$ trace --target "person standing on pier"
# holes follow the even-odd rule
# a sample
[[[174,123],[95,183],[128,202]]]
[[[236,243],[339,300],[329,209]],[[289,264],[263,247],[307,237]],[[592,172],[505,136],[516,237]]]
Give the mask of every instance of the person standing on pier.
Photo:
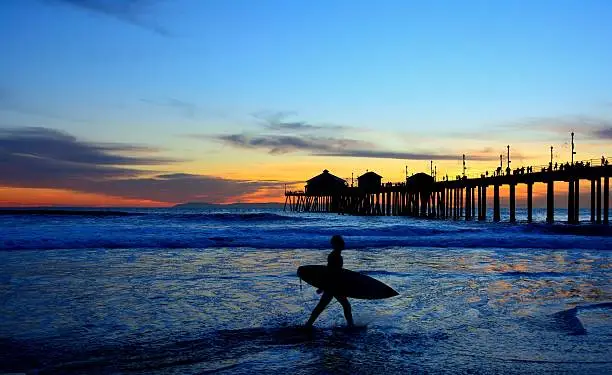
[[[312,312],[310,317],[305,325],[307,327],[311,327],[321,313],[331,301],[334,297],[342,305],[345,318],[349,327],[354,327],[351,306],[347,298],[348,297],[335,295],[332,292],[319,289],[317,291],[318,294],[323,293],[319,302]],[[332,272],[336,272],[339,274],[343,266],[343,258],[341,254],[342,251],[345,247],[345,243],[341,235],[334,235],[330,240],[333,250],[328,256],[328,267]]]

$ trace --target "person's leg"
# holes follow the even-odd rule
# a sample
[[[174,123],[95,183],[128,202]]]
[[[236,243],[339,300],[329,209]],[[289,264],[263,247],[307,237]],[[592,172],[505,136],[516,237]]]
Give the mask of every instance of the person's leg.
[[[314,309],[311,315],[306,324],[307,328],[308,327],[312,326],[314,322],[325,308],[331,301],[333,297],[334,296],[326,292],[324,292],[320,300],[317,305]]]
[[[352,311],[351,306],[347,298],[346,297],[336,296],[335,298],[337,299],[342,306],[344,311],[344,315],[348,325],[350,327],[354,326],[352,315]]]

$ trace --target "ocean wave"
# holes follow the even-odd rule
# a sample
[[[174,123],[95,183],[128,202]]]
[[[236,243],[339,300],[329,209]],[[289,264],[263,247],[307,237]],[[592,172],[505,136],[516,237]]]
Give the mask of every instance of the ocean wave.
[[[170,212],[162,213],[139,212],[101,209],[100,210],[84,209],[0,209],[0,215],[7,216],[60,216],[83,217],[113,217],[136,216],[145,216],[155,220],[176,220],[199,221],[263,221],[299,220],[304,218],[298,218],[272,213],[259,212],[251,213],[232,213],[210,212],[188,212],[174,213]]]
[[[129,232],[111,235],[98,234],[94,238],[76,233],[42,237],[24,236],[0,239],[0,251],[75,249],[96,249],[100,248],[113,249],[179,249],[234,248],[257,249],[329,249],[329,234],[311,234],[292,231],[269,233],[251,233],[230,228],[225,234],[199,233],[174,233],[170,231],[156,234],[148,233]],[[365,236],[355,233],[336,231],[344,235],[348,250],[367,251],[394,247],[411,248],[486,249],[535,249],[558,250],[586,249],[599,250],[612,250],[612,241],[604,237],[515,235],[511,236],[497,234],[473,235],[407,236]]]
[[[404,217],[361,217],[305,214],[298,216],[291,213],[241,210],[227,211],[195,211],[130,209],[120,210],[39,209],[35,210],[17,210],[2,210],[1,222],[0,251],[28,250],[117,248],[136,249],[159,248],[188,248],[319,249],[328,249],[331,235],[340,234],[346,237],[347,248],[365,251],[391,247],[417,248],[498,249],[585,249],[612,250],[612,227],[585,223],[578,225],[557,224],[495,223],[412,219]],[[20,215],[30,215],[27,219]]]
[[[597,224],[590,224],[570,225],[562,223],[558,223],[551,225],[547,224],[536,223],[522,226],[518,226],[520,230],[526,232],[533,232],[545,234],[568,235],[591,236],[612,236],[612,226]]]
[[[232,213],[210,212],[190,212],[188,213],[183,212],[179,213],[165,213],[156,215],[156,218],[160,220],[172,220],[200,222],[208,222],[212,221],[225,222],[274,222],[276,221],[303,220],[306,218],[298,218],[272,213],[261,212],[249,213]]]

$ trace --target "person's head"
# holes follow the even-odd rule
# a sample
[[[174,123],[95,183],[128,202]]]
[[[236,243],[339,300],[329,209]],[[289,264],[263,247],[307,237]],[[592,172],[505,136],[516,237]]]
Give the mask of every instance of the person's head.
[[[342,251],[344,249],[345,245],[345,243],[341,235],[333,235],[330,242],[331,244],[333,249],[338,251]]]

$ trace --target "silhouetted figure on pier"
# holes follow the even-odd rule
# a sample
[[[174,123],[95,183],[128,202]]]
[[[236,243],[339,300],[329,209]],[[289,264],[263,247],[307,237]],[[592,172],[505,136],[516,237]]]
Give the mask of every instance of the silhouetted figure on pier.
[[[605,162],[606,160],[602,154],[601,160],[601,164],[602,166],[606,165]]]
[[[323,293],[319,302],[312,312],[310,317],[305,325],[307,327],[311,327],[321,313],[331,301],[334,297],[342,305],[345,318],[349,327],[353,327],[354,325],[352,315],[351,306],[346,296],[339,296],[335,295],[331,292],[318,289],[317,293]],[[342,236],[338,235],[334,235],[330,240],[333,250],[328,256],[328,262],[327,267],[333,272],[337,272],[339,276],[343,266],[343,258],[341,253],[345,246]]]

